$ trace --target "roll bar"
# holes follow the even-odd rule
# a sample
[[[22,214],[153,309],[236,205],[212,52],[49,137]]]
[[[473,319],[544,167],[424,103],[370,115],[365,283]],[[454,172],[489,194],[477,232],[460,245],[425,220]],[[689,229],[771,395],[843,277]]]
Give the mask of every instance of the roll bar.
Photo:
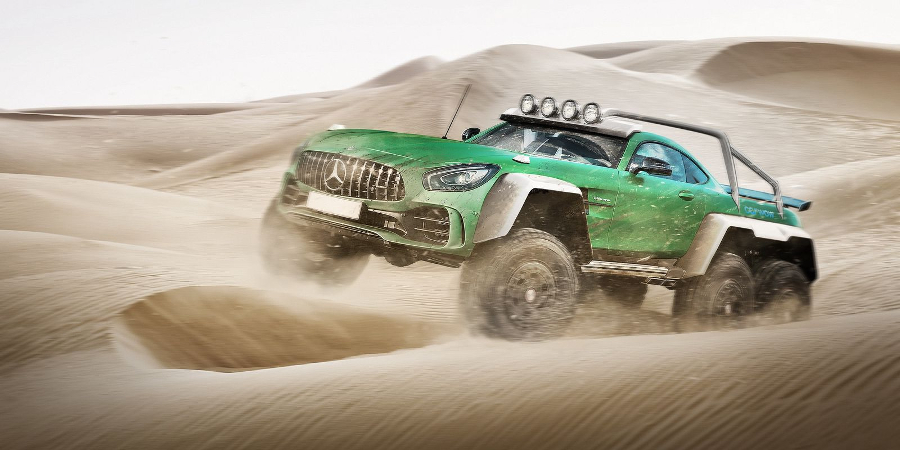
[[[732,146],[726,134],[716,129],[695,125],[683,122],[649,116],[613,109],[603,109],[601,117],[618,117],[681,129],[711,136],[719,140],[728,176],[731,198],[740,209],[740,195],[734,160],[735,158],[767,182],[773,188],[774,200],[778,213],[784,218],[783,207],[784,207],[780,185],[775,179]]]

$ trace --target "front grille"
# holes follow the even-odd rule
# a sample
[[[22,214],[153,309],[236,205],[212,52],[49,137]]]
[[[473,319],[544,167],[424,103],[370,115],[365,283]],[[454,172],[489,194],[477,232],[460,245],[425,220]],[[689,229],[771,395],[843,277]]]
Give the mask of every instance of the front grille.
[[[373,161],[356,158],[340,154],[314,151],[305,151],[299,158],[297,169],[297,176],[299,181],[318,190],[341,196],[371,200],[392,201],[401,200],[405,195],[405,189],[402,177],[396,169]]]
[[[403,212],[398,212],[370,209],[363,204],[358,223],[386,230],[408,239],[424,243],[444,245],[449,241],[451,224],[448,210],[444,208],[423,206]],[[290,207],[305,207],[309,194],[300,190],[295,178],[291,177],[286,180],[285,187],[281,195],[281,203]]]

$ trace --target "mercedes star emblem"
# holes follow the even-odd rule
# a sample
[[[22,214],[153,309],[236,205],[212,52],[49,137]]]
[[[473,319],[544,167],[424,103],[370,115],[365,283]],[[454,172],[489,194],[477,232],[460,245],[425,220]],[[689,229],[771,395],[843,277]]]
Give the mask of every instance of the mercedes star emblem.
[[[341,159],[333,159],[326,164],[324,174],[324,183],[326,188],[331,191],[336,191],[341,189],[347,174],[346,164]]]

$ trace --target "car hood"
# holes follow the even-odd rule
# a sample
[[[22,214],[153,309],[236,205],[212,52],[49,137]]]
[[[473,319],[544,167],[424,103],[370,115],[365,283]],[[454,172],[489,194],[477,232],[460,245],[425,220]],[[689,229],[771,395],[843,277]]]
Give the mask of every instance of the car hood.
[[[452,140],[420,135],[371,130],[340,130],[321,133],[313,137],[308,144],[308,150],[339,153],[353,157],[371,160],[400,169],[407,167],[428,168],[460,163],[489,162],[496,159],[509,160],[518,153],[495,148]]]

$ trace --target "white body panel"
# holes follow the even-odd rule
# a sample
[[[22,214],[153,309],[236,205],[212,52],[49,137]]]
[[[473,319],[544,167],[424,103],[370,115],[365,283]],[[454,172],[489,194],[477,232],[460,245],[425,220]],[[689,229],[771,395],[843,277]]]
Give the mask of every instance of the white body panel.
[[[486,197],[481,210],[481,216],[477,224],[474,236],[474,242],[478,243],[501,237],[508,234],[528,196],[532,190],[537,189],[575,194],[581,197],[581,190],[573,184],[565,181],[545,176],[516,173],[510,173],[502,176],[494,185]]]
[[[784,242],[793,237],[811,239],[810,235],[803,229],[793,226],[768,222],[750,218],[720,214],[710,214],[703,221],[688,251],[674,266],[685,270],[684,278],[704,274],[718,249],[725,235],[730,228],[739,228],[751,230],[756,238]]]

